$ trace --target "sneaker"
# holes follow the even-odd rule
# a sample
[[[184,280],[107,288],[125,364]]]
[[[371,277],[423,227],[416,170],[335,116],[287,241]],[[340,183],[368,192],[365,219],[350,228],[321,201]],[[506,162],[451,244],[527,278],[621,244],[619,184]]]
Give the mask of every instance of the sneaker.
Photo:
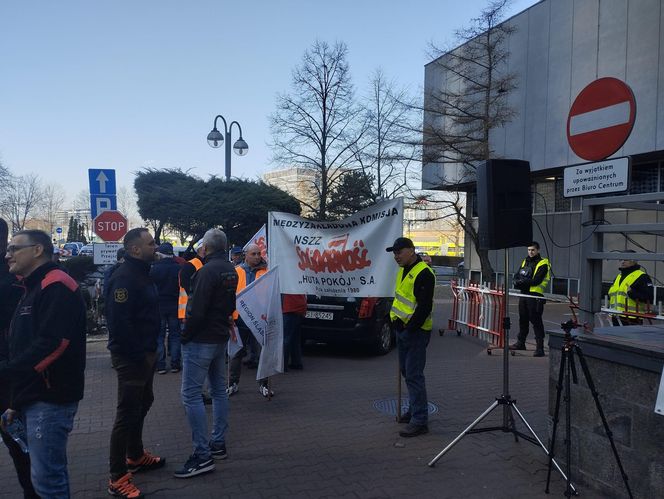
[[[424,434],[428,433],[428,425],[420,425],[409,423],[404,430],[400,431],[399,434],[402,437],[406,438],[413,437]]]
[[[108,494],[112,496],[133,499],[143,498],[145,497],[137,487],[133,483],[133,477],[131,473],[127,473],[115,481],[109,479]]]
[[[516,342],[512,344],[509,346],[509,350],[526,350],[526,346],[524,342],[516,341]]]
[[[156,372],[160,375],[164,375],[167,374],[168,371],[165,369],[160,369]]]
[[[218,445],[210,444],[210,447],[212,458],[216,460],[223,460],[227,459],[228,455],[227,453],[225,444]]]
[[[214,461],[210,458],[206,459],[202,459],[192,454],[181,469],[174,471],[174,477],[179,478],[188,478],[213,471],[215,467]]]
[[[179,373],[181,370],[181,368],[179,367],[172,367],[171,369],[171,373]]]
[[[143,471],[148,471],[160,468],[162,468],[166,463],[165,459],[154,455],[144,449],[144,453],[139,459],[133,459],[127,458],[127,468],[130,473],[135,473]]]
[[[259,393],[265,397],[270,397],[274,396],[274,391],[270,390],[266,385],[260,385],[259,388]]]
[[[226,390],[227,394],[229,397],[238,392],[239,391],[239,387],[238,383],[233,383],[229,385]]]

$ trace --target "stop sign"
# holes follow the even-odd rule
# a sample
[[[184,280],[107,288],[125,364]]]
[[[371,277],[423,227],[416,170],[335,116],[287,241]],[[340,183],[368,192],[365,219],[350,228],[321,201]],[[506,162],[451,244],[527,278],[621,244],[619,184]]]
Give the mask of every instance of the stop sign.
[[[118,210],[106,210],[99,214],[93,221],[93,230],[103,241],[119,241],[126,233],[128,228],[127,225],[127,219]]]
[[[569,112],[567,124],[567,136],[570,147],[579,157],[591,161],[597,161],[605,159],[615,153],[625,142],[629,136],[634,125],[636,113],[636,102],[631,88],[622,81],[615,78],[608,77],[595,80],[584,88],[575,99]]]

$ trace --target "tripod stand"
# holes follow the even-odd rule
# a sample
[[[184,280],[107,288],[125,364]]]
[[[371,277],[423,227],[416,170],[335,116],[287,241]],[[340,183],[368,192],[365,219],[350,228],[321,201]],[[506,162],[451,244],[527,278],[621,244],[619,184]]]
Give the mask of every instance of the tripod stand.
[[[556,435],[558,426],[561,395],[563,388],[563,377],[565,385],[566,439],[565,437],[567,473],[565,497],[571,497],[573,488],[571,482],[571,382],[577,385],[578,381],[574,358],[574,353],[577,354],[582,370],[600,416],[627,491],[630,498],[633,498],[628,482],[628,478],[623,467],[611,432],[600,403],[599,398],[583,353],[571,334],[571,330],[578,326],[571,320],[560,325],[565,333],[564,341],[561,351],[561,358],[557,386],[556,402],[554,412],[551,445],[547,477],[547,482],[545,492],[549,494],[549,488],[552,462],[554,464]]]
[[[500,431],[513,434],[516,443],[519,437],[541,447],[549,458],[549,474],[551,465],[555,466],[558,471],[567,482],[569,487],[576,494],[576,490],[535,432],[516,405],[516,400],[512,399],[509,393],[509,334],[510,328],[509,305],[509,292],[507,287],[508,259],[508,253],[506,248],[504,252],[505,278],[506,283],[505,290],[505,316],[503,320],[504,341],[503,350],[503,393],[476,419],[436,456],[428,463],[428,467],[434,467],[437,461],[467,434]],[[502,406],[503,412],[503,421],[501,426],[474,428],[498,406]],[[532,437],[521,432],[515,427],[514,411],[529,431]]]

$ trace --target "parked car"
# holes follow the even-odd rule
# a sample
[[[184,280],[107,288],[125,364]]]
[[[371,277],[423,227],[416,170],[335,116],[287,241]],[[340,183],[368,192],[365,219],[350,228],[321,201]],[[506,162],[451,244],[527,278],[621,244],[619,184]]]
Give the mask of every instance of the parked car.
[[[389,352],[394,345],[395,339],[390,326],[389,312],[393,298],[370,298],[320,297],[309,294],[307,312],[302,324],[302,330],[303,340],[310,340],[326,343],[339,343],[348,342],[368,345],[377,355],[383,355]]]
[[[82,242],[69,242],[65,243],[62,249],[61,255],[65,257],[74,256],[78,256],[79,253],[82,247],[84,246]]]
[[[432,268],[436,276],[436,284],[441,285],[445,285],[450,283],[454,279],[458,278],[458,268],[450,266],[433,266]]]
[[[82,256],[93,256],[94,254],[93,244],[89,243],[81,248],[79,251],[79,255]]]

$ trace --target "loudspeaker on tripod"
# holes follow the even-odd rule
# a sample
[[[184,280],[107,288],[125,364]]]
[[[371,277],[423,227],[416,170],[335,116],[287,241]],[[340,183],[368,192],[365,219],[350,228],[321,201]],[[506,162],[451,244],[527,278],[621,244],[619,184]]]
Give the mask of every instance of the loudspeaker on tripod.
[[[527,246],[532,240],[532,198],[530,180],[530,167],[528,161],[505,159],[493,159],[487,161],[479,166],[477,172],[477,204],[479,220],[479,241],[480,249],[499,249],[523,246]]]

